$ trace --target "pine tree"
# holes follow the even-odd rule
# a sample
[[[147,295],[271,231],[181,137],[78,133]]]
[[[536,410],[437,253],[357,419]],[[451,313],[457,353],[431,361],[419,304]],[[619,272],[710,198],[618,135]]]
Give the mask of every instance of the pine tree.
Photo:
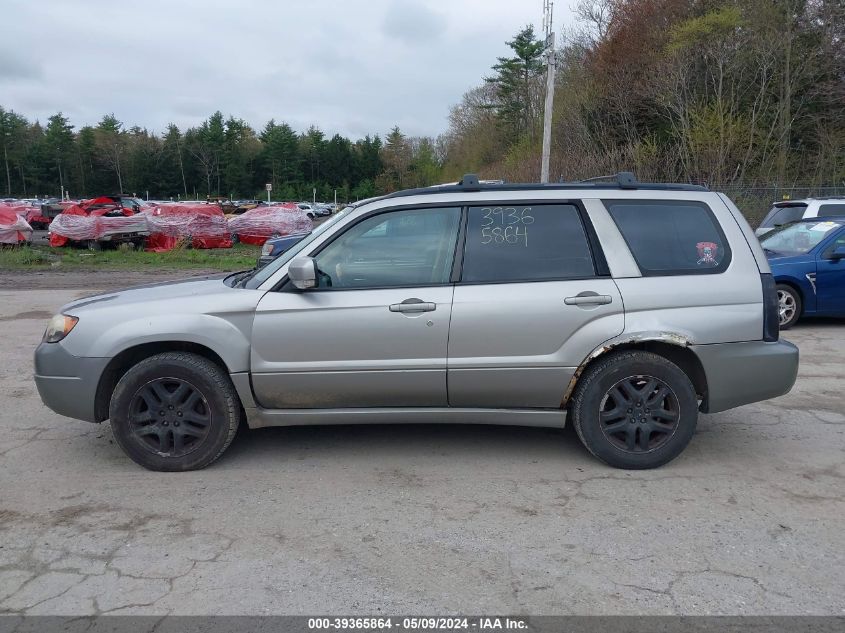
[[[544,68],[542,57],[545,47],[544,42],[535,38],[533,26],[526,26],[507,44],[515,54],[511,57],[499,57],[497,64],[492,67],[496,75],[486,79],[496,86],[496,102],[495,109],[499,123],[510,143],[515,143],[526,137],[533,141],[537,134],[540,120],[540,101],[542,94],[542,76]]]

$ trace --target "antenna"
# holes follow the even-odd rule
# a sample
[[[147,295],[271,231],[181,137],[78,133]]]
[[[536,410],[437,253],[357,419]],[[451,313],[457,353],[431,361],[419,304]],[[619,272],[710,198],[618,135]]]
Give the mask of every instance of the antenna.
[[[547,77],[543,129],[543,142],[541,160],[541,174],[540,183],[549,183],[549,169],[551,134],[551,123],[553,108],[555,73],[555,50],[554,43],[555,35],[553,23],[553,0],[544,0],[543,30],[545,38],[547,70]]]
[[[552,18],[553,14],[553,0],[544,0],[543,13],[544,11],[543,22],[543,32],[547,47],[549,44],[549,39],[552,35],[553,30],[553,22]]]

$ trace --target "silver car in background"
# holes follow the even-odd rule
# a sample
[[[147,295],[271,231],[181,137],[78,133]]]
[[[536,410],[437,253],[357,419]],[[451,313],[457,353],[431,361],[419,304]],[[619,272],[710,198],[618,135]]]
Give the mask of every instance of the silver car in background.
[[[822,198],[818,199],[811,198],[807,199],[787,200],[775,202],[754,232],[758,237],[762,237],[774,229],[803,219],[845,216],[845,198]]]
[[[798,349],[779,338],[776,293],[768,263],[749,225],[727,196],[694,186],[639,183],[623,172],[615,182],[580,184],[484,184],[470,174],[457,184],[401,192],[363,202],[338,213],[268,265],[256,271],[142,287],[83,299],[64,306],[51,322],[35,355],[36,383],[44,404],[63,415],[93,422],[110,420],[116,440],[132,459],[149,469],[173,471],[206,467],[224,452],[242,421],[252,428],[283,425],[442,422],[562,427],[570,419],[587,450],[614,467],[634,469],[659,467],[679,455],[694,434],[699,412],[715,412],[788,393],[797,376]]]

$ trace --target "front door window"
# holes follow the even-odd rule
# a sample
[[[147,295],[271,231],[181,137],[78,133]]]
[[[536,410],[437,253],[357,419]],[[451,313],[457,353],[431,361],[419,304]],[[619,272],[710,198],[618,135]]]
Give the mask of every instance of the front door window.
[[[383,288],[443,285],[449,282],[461,214],[460,207],[404,210],[385,213],[367,218],[350,228],[315,256],[318,272],[318,289]]]

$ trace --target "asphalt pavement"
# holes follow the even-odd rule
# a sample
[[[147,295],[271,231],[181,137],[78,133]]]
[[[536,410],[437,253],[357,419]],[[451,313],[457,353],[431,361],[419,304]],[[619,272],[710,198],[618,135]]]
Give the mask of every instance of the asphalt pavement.
[[[591,458],[571,430],[470,426],[383,426],[282,428],[240,432],[229,451],[208,470],[181,474],[148,473],[121,454],[108,427],[58,417],[41,404],[32,381],[32,355],[49,317],[62,303],[92,291],[81,289],[0,291],[0,613],[57,614],[389,614],[394,613],[659,614],[845,614],[845,465],[845,321],[817,321],[799,325],[785,336],[801,347],[801,374],[793,392],[779,399],[701,418],[696,436],[682,457],[661,469],[643,472],[616,471]]]

